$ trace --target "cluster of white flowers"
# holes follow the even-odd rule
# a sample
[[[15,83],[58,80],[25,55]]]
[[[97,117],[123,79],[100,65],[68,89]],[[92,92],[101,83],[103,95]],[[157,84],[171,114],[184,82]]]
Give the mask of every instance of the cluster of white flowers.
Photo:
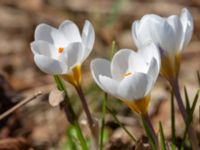
[[[169,80],[177,78],[180,64],[180,53],[187,45],[192,37],[193,27],[193,20],[189,11],[184,7],[180,16],[173,15],[167,18],[161,17],[154,14],[149,14],[142,17],[140,21],[135,21],[132,26],[132,33],[133,39],[138,49],[138,52],[128,49],[120,49],[113,57],[111,63],[104,59],[97,58],[91,62],[91,70],[93,78],[102,90],[124,101],[132,109],[139,113],[146,113],[148,105],[148,99],[151,90],[155,83],[159,73]],[[43,71],[52,75],[60,75],[69,82],[75,85],[80,84],[81,73],[80,68],[82,63],[89,55],[93,48],[95,36],[93,27],[89,21],[86,21],[81,35],[76,25],[70,21],[64,21],[57,29],[45,24],[38,25],[35,32],[35,41],[31,43],[31,47],[36,65]]]

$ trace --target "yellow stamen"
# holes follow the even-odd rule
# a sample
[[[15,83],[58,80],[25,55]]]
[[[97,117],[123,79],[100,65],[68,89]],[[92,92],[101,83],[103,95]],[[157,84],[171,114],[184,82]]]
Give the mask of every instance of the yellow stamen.
[[[62,53],[64,49],[65,48],[60,47],[58,50],[59,53]]]
[[[133,74],[130,72],[128,72],[124,74],[124,77],[127,77]]]
[[[61,77],[65,80],[73,85],[73,86],[78,87],[80,85],[81,79],[81,67],[82,66],[78,65],[73,68],[71,73],[69,74],[62,75]]]
[[[143,98],[138,100],[132,101],[124,100],[123,102],[132,110],[138,113],[138,114],[145,115],[147,112],[148,114],[148,109],[150,98],[150,96],[147,96]]]
[[[174,59],[175,59],[173,64],[172,60],[167,56],[162,56],[164,57],[160,60],[162,61],[161,64],[161,68],[160,72],[162,76],[166,78],[168,80],[175,79],[179,76],[178,75],[180,68],[180,64],[181,58],[179,53],[177,53]]]

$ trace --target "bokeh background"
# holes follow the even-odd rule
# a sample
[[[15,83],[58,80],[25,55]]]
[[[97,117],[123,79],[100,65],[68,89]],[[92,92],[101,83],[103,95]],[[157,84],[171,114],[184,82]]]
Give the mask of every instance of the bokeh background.
[[[68,126],[68,124],[62,111],[57,107],[51,107],[48,102],[48,96],[50,91],[56,88],[52,77],[43,73],[35,66],[32,53],[30,49],[30,44],[34,39],[34,31],[37,25],[41,23],[46,23],[56,27],[63,21],[67,19],[74,21],[81,30],[86,19],[91,21],[95,29],[96,38],[93,51],[90,56],[83,65],[83,84],[85,93],[86,93],[91,110],[94,110],[94,115],[99,118],[102,104],[103,94],[93,82],[90,72],[89,64],[92,59],[98,57],[109,58],[112,41],[115,40],[117,49],[124,48],[129,48],[136,50],[131,34],[131,26],[133,21],[139,19],[144,15],[148,13],[155,13],[165,17],[174,14],[179,16],[182,8],[187,7],[193,15],[194,23],[194,31],[192,39],[189,45],[183,52],[180,76],[180,80],[181,88],[187,87],[190,98],[192,101],[198,87],[196,71],[200,69],[200,0],[103,0],[0,0],[0,114],[24,98],[33,94],[38,91],[43,91],[43,96],[28,104],[4,120],[0,122],[0,147],[5,144],[11,146],[16,142],[21,143],[22,147],[21,150],[26,146],[36,150],[62,149],[67,140],[65,132]],[[162,121],[166,137],[170,139],[171,134],[170,121],[170,98],[169,87],[167,83],[163,78],[159,77],[158,81],[152,92],[152,99],[150,109],[150,114],[157,131],[158,129],[158,120]],[[112,117],[108,114],[106,118],[106,124],[108,132],[108,139],[105,145],[105,149],[133,149],[133,144],[124,131],[113,121]],[[121,103],[110,97],[109,105],[118,111],[117,115],[128,129],[139,138],[144,134],[134,114]],[[80,120],[84,120],[84,115],[74,90],[71,86],[67,84],[68,91],[78,114],[80,114]],[[177,109],[176,118],[177,137],[182,136],[184,130],[183,125],[183,121]],[[195,129],[200,133],[200,128],[198,123],[199,115],[199,105],[198,103],[195,112]],[[87,128],[83,125],[84,133],[89,134]]]

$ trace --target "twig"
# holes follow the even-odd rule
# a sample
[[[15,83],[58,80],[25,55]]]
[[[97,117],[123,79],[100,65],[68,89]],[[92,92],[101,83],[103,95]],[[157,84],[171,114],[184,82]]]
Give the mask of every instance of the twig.
[[[0,116],[0,121],[6,117],[11,114],[18,109],[29,102],[35,99],[43,93],[39,91],[40,92],[38,92],[32,96],[23,100],[8,110],[2,114]]]

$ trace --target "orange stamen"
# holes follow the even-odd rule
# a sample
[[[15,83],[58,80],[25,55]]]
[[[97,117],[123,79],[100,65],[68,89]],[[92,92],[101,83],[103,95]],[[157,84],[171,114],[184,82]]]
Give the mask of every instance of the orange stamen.
[[[64,49],[65,48],[60,47],[58,50],[59,53],[62,53]]]

